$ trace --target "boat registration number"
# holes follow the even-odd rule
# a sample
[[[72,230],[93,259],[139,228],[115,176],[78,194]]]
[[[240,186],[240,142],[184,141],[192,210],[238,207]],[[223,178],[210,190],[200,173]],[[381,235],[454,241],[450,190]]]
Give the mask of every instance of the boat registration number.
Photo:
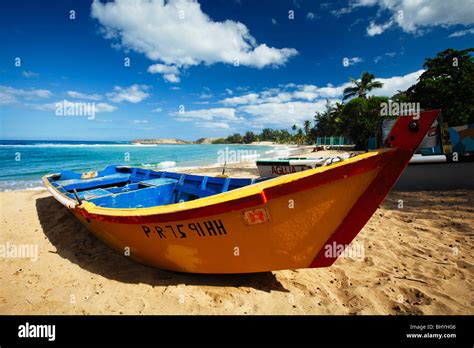
[[[222,220],[218,219],[216,220],[212,220],[199,222],[195,222],[183,224],[140,225],[143,231],[147,237],[151,237],[153,235],[162,239],[166,239],[173,238],[178,239],[196,236],[200,238],[206,237],[221,236],[227,235],[227,230]]]

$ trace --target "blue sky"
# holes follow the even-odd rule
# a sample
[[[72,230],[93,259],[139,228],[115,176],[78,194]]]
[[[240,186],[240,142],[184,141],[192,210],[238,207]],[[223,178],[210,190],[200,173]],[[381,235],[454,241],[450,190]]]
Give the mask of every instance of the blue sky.
[[[447,48],[463,49],[474,45],[474,1],[456,1],[420,0],[418,7],[413,8],[408,0],[298,1],[270,1],[222,0],[118,1],[106,4],[98,1],[19,1],[3,3],[0,15],[0,38],[3,43],[0,58],[0,139],[79,140],[130,140],[138,138],[175,137],[190,140],[202,137],[216,137],[247,130],[260,131],[263,127],[288,128],[295,123],[300,125],[324,107],[326,100],[338,102],[349,77],[358,77],[364,71],[371,72],[384,83],[384,88],[374,93],[388,96],[413,84],[421,73],[424,60]],[[95,117],[58,115],[58,102],[94,103]],[[125,58],[130,58],[130,66],[124,66]]]

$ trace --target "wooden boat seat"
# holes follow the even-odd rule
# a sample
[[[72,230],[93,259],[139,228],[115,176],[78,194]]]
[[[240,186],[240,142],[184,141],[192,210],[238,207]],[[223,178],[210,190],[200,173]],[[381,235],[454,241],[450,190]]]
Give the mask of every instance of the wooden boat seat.
[[[110,185],[124,183],[128,181],[130,177],[130,174],[124,174],[119,173],[115,174],[97,177],[89,179],[74,179],[59,181],[58,182],[65,190],[69,191],[74,189],[79,190],[85,190],[100,186]]]

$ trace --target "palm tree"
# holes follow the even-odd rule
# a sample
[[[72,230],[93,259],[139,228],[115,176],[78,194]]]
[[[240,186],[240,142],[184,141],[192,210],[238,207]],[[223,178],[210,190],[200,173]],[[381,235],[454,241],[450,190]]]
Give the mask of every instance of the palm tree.
[[[296,140],[296,143],[299,145],[303,144],[305,137],[303,130],[300,128],[299,127],[295,136]]]
[[[297,126],[295,123],[291,128],[293,131],[296,131],[298,127]]]
[[[374,81],[375,76],[367,72],[363,72],[360,80],[355,80],[351,76],[350,81],[355,85],[350,87],[345,88],[343,92],[344,96],[343,95],[343,100],[356,96],[362,98],[366,98],[367,92],[368,92],[375,88],[380,88],[384,85],[379,81]]]
[[[304,123],[304,131],[306,135],[309,135],[311,130],[311,122],[309,120],[305,120]]]
[[[309,120],[305,120],[303,124],[304,125],[303,127],[305,135],[305,138],[307,143],[311,143],[312,141],[312,136],[311,132],[312,128],[311,121]]]
[[[335,104],[331,106],[330,114],[332,118],[334,118],[336,121],[342,116],[344,107],[345,106],[344,103],[342,103],[336,102]]]

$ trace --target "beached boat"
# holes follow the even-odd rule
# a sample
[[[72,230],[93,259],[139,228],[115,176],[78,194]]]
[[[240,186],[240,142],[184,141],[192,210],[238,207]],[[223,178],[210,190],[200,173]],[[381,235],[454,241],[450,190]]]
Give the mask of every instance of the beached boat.
[[[268,178],[295,173],[314,168],[335,163],[346,159],[350,157],[348,153],[343,155],[331,157],[304,158],[300,157],[281,158],[275,159],[258,159],[256,162],[260,177],[264,178]]]
[[[110,166],[99,172],[76,173],[66,170],[48,175],[43,178],[44,183],[54,197],[65,206],[95,235],[117,251],[142,263],[168,270],[197,273],[241,273],[328,266],[332,264],[370,218],[395,183],[439,112],[436,110],[422,113],[419,120],[407,115],[398,119],[387,140],[386,148],[362,154],[334,164],[265,180],[201,176],[121,166]]]

